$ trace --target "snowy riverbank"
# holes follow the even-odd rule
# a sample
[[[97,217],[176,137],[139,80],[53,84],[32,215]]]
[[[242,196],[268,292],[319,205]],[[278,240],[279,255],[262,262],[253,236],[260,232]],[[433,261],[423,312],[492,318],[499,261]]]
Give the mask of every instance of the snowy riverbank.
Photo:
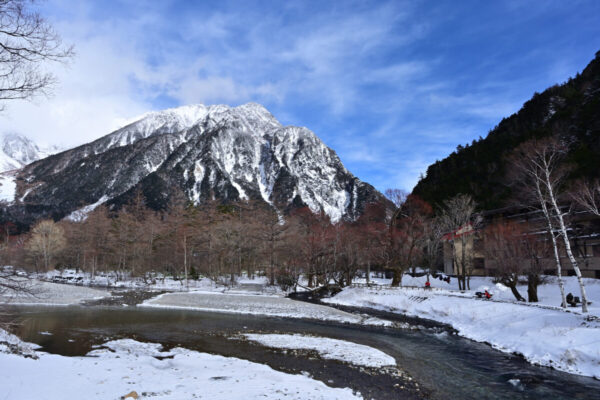
[[[21,282],[26,291],[16,292],[6,291],[0,295],[0,304],[25,305],[50,305],[54,306],[79,304],[84,301],[100,299],[112,295],[108,291],[99,289],[86,287],[33,280],[22,279]]]
[[[70,269],[52,270],[45,273],[33,274],[34,278],[50,282],[70,284],[76,286],[83,286],[116,289],[136,289],[170,291],[209,291],[238,293],[236,292],[285,296],[284,292],[277,286],[269,286],[267,277],[261,276],[246,276],[236,277],[233,284],[228,276],[224,276],[216,282],[206,277],[185,280],[156,274],[146,278],[118,275],[114,272],[101,272],[92,277],[91,274]]]
[[[161,344],[143,343],[129,339],[110,341],[83,357],[66,357],[29,349],[26,354],[30,357],[7,353],[2,342],[19,343],[25,348],[29,348],[27,344],[20,342],[18,338],[0,330],[0,385],[5,398],[16,399],[116,399],[135,391],[141,398],[176,399],[208,398],[217,400],[222,399],[319,399],[325,400],[362,398],[347,388],[332,388],[310,377],[279,372],[267,366],[235,358],[207,354],[180,348],[162,352]]]
[[[392,357],[381,351],[372,347],[359,344],[343,340],[320,337],[309,336],[298,334],[244,334],[243,337],[250,341],[258,343],[267,347],[282,349],[315,351],[324,359],[337,360],[359,366],[378,368],[389,366],[396,366],[396,360]]]
[[[220,312],[259,315],[279,317],[313,319],[337,322],[383,326],[391,326],[395,324],[390,321],[348,313],[329,307],[310,303],[302,302],[276,296],[204,292],[186,292],[166,293],[148,300],[138,306],[143,307],[183,309],[216,312]]]
[[[366,307],[430,319],[451,325],[457,330],[459,335],[481,342],[487,342],[500,351],[522,354],[531,363],[552,367],[566,372],[593,377],[600,379],[600,321],[593,314],[598,314],[598,305],[600,301],[600,285],[589,279],[588,294],[593,303],[592,316],[583,315],[575,309],[563,310],[545,303],[560,301],[558,297],[549,298],[548,293],[555,291],[552,286],[546,285],[540,288],[542,307],[509,301],[504,290],[493,286],[490,281],[485,282],[485,278],[477,278],[473,283],[473,291],[489,286],[490,290],[495,289],[494,298],[502,301],[476,299],[471,292],[460,293],[447,288],[439,290],[429,290],[418,288],[387,289],[347,288],[334,297],[322,300],[326,303],[362,307]],[[425,278],[413,278],[412,283],[420,283]],[[569,281],[567,287],[571,287],[573,283]]]

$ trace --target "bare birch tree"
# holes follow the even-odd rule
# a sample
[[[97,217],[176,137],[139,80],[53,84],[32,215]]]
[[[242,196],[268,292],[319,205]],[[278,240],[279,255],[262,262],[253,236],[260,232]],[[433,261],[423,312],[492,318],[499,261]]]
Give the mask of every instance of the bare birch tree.
[[[547,228],[553,244],[554,254],[557,265],[557,272],[563,307],[566,307],[566,300],[564,292],[564,284],[562,280],[562,268],[557,240],[562,239],[567,256],[577,277],[581,292],[582,302],[582,312],[588,312],[585,287],[577,261],[572,251],[565,219],[568,214],[558,205],[564,178],[566,174],[562,164],[567,150],[566,146],[557,139],[550,138],[542,140],[532,140],[521,145],[516,149],[512,158],[512,162],[525,192],[532,190],[547,223]]]

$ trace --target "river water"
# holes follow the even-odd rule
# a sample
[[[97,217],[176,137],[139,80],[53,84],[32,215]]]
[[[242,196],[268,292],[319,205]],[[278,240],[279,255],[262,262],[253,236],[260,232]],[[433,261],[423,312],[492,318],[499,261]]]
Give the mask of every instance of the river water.
[[[518,357],[495,351],[488,346],[461,338],[439,327],[428,326],[415,330],[372,327],[327,322],[223,313],[110,306],[28,307],[9,307],[4,318],[15,318],[21,322],[14,332],[23,339],[40,345],[44,351],[68,356],[85,355],[94,346],[115,338],[127,338],[163,344],[166,348],[178,346],[209,353],[236,357],[267,364],[278,370],[294,373],[308,372],[312,376],[334,387],[352,387],[366,398],[383,399],[420,398],[449,399],[600,399],[600,381],[568,374],[530,365]],[[412,379],[388,373],[376,373],[337,362],[266,348],[247,341],[231,339],[241,333],[300,333],[346,340],[374,347],[394,357],[400,369],[406,372]]]

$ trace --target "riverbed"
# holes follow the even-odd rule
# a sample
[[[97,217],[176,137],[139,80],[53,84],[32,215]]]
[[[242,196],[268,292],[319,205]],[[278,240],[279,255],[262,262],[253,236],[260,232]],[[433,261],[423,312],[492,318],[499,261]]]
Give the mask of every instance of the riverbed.
[[[6,308],[9,317],[21,322],[14,332],[24,340],[38,344],[43,351],[68,356],[81,356],[107,341],[122,338],[130,338],[145,342],[160,343],[166,348],[181,347],[202,352],[240,358],[268,365],[276,370],[299,374],[306,374],[333,387],[350,387],[365,398],[382,399],[414,398],[451,399],[483,398],[490,399],[589,399],[600,398],[600,381],[559,372],[546,368],[532,366],[517,356],[501,353],[484,344],[476,343],[459,337],[443,327],[414,321],[411,328],[369,326],[331,321],[187,310],[95,305],[62,307],[48,306],[21,306]],[[244,339],[241,335],[251,333],[300,334],[338,339],[373,347],[396,359],[396,369],[381,369],[365,368],[333,360],[323,359],[313,352],[292,351],[267,347]]]

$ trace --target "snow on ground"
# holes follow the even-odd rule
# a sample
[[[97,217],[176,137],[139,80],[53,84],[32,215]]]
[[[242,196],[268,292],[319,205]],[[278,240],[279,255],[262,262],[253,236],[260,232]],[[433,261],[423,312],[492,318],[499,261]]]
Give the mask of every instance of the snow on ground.
[[[0,173],[0,200],[3,201],[10,202],[14,201],[15,194],[16,190],[16,186],[14,174],[11,172],[6,172],[4,173]]]
[[[320,337],[308,336],[297,334],[242,334],[247,339],[268,347],[284,349],[309,350],[316,351],[323,359],[337,360],[360,366],[372,367],[375,368],[387,366],[395,366],[396,362],[394,358],[379,350],[372,347],[342,340]]]
[[[436,290],[437,281],[431,282],[435,289],[411,288],[389,289],[347,288],[334,297],[323,301],[333,304],[367,307],[411,315],[434,320],[452,325],[460,335],[477,341],[490,343],[497,350],[520,353],[532,363],[551,367],[571,373],[600,378],[600,320],[593,315],[589,318],[581,314],[580,309],[571,308],[566,311],[554,306],[561,302],[557,290],[551,284],[540,287],[542,307],[509,300],[512,295],[509,291],[494,286],[489,278],[473,278],[472,283],[473,290],[462,293],[450,290],[452,283],[444,289]],[[592,314],[597,314],[600,301],[600,286],[595,279],[587,279],[588,296],[593,303]],[[490,300],[475,299],[473,292],[488,286],[495,296]],[[568,291],[578,296],[573,284],[574,279],[569,278],[567,284]],[[403,282],[421,283],[426,278],[412,278]]]
[[[456,278],[451,278],[451,282],[447,283],[435,278],[430,278],[431,286],[437,291],[442,291],[446,290],[452,295],[468,297],[474,297],[477,291],[489,290],[493,295],[493,300],[499,300],[517,302],[509,288],[493,283],[492,277],[472,277],[470,284],[471,289],[463,292],[458,291],[458,282]],[[560,306],[561,298],[556,276],[546,276],[546,283],[538,287],[538,294],[539,300],[538,304],[556,307]],[[590,314],[600,316],[600,279],[584,278],[584,282],[589,299],[592,303],[589,308]],[[576,277],[563,277],[565,288],[565,293],[571,293],[575,296],[580,297],[580,289]],[[405,275],[402,281],[402,286],[417,287],[423,288],[426,280],[426,276],[418,277],[413,277]],[[380,285],[391,285],[391,279],[377,278],[372,278],[370,282]],[[527,299],[527,284],[522,284],[517,287],[521,295]],[[570,311],[576,312],[581,310],[580,307],[575,308],[569,308]],[[365,279],[356,279],[355,283],[365,283]]]
[[[36,357],[35,350],[39,348],[39,346],[34,344],[21,341],[18,337],[0,328],[0,357],[2,357],[2,354],[12,354],[16,353],[21,355],[25,355],[31,357]]]
[[[0,384],[4,398],[17,399],[118,399],[134,390],[141,398],[164,399],[190,399],[195,398],[216,399],[319,399],[360,399],[348,388],[331,388],[321,382],[302,375],[294,375],[276,371],[265,365],[234,358],[207,354],[180,348],[164,352],[160,344],[143,343],[128,339],[107,342],[102,348],[94,350],[84,357],[68,357],[35,351],[38,359],[26,358],[20,355],[0,353]],[[3,333],[0,329],[0,342]]]
[[[393,325],[392,321],[387,321],[375,318],[370,318],[345,312],[326,306],[292,300],[287,298],[257,295],[201,292],[166,293],[146,301],[138,306],[148,307],[169,308],[232,313],[263,315],[279,317],[314,319],[346,323],[351,323],[372,325],[389,326]]]
[[[32,280],[25,285],[33,294],[20,293],[16,294],[9,291],[0,294],[0,303],[4,303],[24,305],[67,305],[78,304],[86,300],[92,300],[110,296],[109,291],[85,287]]]
[[[52,270],[36,276],[40,279],[55,282],[87,286],[106,287],[118,289],[135,289],[181,291],[204,291],[240,293],[249,293],[284,296],[286,294],[277,286],[268,286],[268,279],[263,276],[255,276],[251,278],[246,275],[237,278],[235,283],[231,284],[228,278],[224,277],[217,283],[210,279],[204,277],[197,280],[188,278],[187,284],[184,279],[173,279],[173,277],[156,274],[152,277],[145,279],[138,277],[121,276],[117,279],[117,274],[113,272],[99,272],[92,279],[91,274],[71,269],[63,270]]]

